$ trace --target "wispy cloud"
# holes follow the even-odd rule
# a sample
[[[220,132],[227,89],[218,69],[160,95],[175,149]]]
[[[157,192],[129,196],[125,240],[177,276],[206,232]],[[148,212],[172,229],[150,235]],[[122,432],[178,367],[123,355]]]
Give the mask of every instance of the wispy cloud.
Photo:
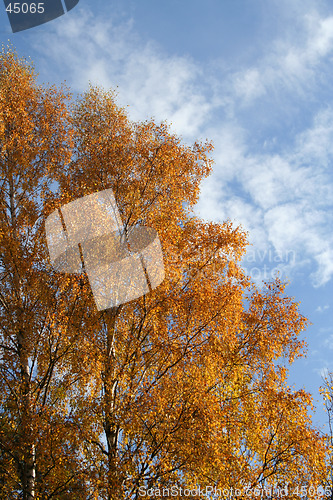
[[[291,251],[297,253],[297,261],[278,264],[290,272],[294,269],[307,269],[315,286],[326,284],[333,275],[333,244],[332,225],[333,186],[331,168],[333,157],[333,104],[329,99],[325,106],[316,100],[317,89],[328,87],[333,47],[333,17],[321,15],[315,10],[313,2],[308,2],[306,9],[302,3],[298,3],[298,33],[294,36],[292,23],[287,27],[282,37],[273,40],[262,51],[263,55],[253,65],[235,70],[227,70],[211,62],[205,67],[188,57],[170,56],[155,44],[143,42],[138,36],[130,21],[121,24],[78,10],[73,17],[69,13],[61,24],[54,23],[44,39],[39,38],[35,50],[40,53],[45,64],[41,78],[57,80],[56,74],[64,75],[73,89],[79,92],[87,88],[88,82],[118,89],[120,104],[129,106],[130,117],[140,120],[153,116],[158,120],[172,122],[172,128],[190,142],[201,136],[211,138],[215,144],[215,167],[213,175],[204,182],[197,210],[202,217],[211,220],[231,219],[249,231],[251,242],[260,250],[270,249],[279,254]],[[310,101],[306,119],[294,122],[288,133],[288,140],[272,135],[270,130],[276,126],[275,119],[291,115],[299,99]],[[258,139],[258,115],[261,121],[260,143]],[[46,64],[46,54],[52,61],[52,68]]]
[[[316,309],[316,312],[322,313],[329,309],[330,306],[326,304],[327,305],[322,306],[318,306]]]
[[[72,88],[78,92],[85,90],[89,82],[118,90],[121,104],[129,106],[130,116],[135,120],[153,117],[160,121],[172,122],[176,131],[187,138],[196,135],[208,118],[212,106],[206,98],[200,82],[202,78],[202,70],[187,57],[169,57],[153,43],[143,43],[133,29],[131,21],[113,26],[112,20],[93,16],[91,12],[81,10],[74,16],[67,15],[62,24],[54,24],[54,28],[36,45],[35,50],[48,55],[53,62],[55,75],[61,67],[61,75],[66,74]],[[46,67],[45,75],[51,68]]]
[[[288,37],[274,41],[260,60],[253,67],[243,68],[230,78],[234,93],[239,100],[240,104],[247,105],[253,104],[262,96],[276,97],[282,93],[294,91],[304,95],[319,77],[316,71],[318,68],[333,51],[333,17],[322,17],[313,9],[307,14],[303,7],[297,12],[298,16],[297,36],[292,36],[292,26],[289,27]]]
[[[327,282],[333,274],[333,236],[329,229],[333,224],[333,193],[332,178],[329,166],[333,159],[332,149],[333,137],[332,130],[333,116],[331,111],[320,112],[315,118],[313,126],[296,136],[292,147],[287,150],[272,154],[255,153],[247,151],[245,142],[239,143],[239,135],[228,140],[229,145],[223,153],[217,150],[216,165],[213,177],[205,181],[199,205],[199,212],[206,218],[222,220],[228,217],[234,221],[242,223],[249,232],[251,243],[262,248],[272,246],[277,253],[292,251],[297,252],[298,258],[294,265],[298,269],[311,262],[316,262],[316,270],[312,272],[311,277],[314,285],[318,286]]]

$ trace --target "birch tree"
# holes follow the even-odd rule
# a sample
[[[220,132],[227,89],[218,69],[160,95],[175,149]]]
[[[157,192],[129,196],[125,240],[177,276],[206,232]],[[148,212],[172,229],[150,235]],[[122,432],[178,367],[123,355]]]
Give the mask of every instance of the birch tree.
[[[134,123],[117,104],[114,92],[92,87],[75,100],[64,90],[37,85],[34,69],[9,49],[0,58],[0,141],[1,145],[0,232],[0,315],[1,343],[0,440],[1,494],[3,498],[77,499],[136,499],[149,495],[157,499],[163,490],[176,493],[172,497],[181,499],[186,488],[195,499],[195,487],[218,489],[221,498],[228,498],[223,490],[289,486],[288,498],[298,498],[297,486],[321,485],[327,446],[310,420],[311,397],[302,390],[296,391],[287,387],[287,364],[304,354],[304,342],[299,338],[307,323],[294,300],[284,294],[284,284],[276,280],[258,289],[244,273],[240,264],[247,244],[245,231],[229,222],[215,223],[203,221],[193,213],[202,180],[212,172],[211,143],[184,144],[165,124],[150,120]],[[73,201],[108,188],[113,191],[125,231],[130,231],[139,224],[157,230],[162,247],[166,279],[157,288],[134,300],[98,312],[86,272],[75,274],[60,272],[50,265],[44,223],[53,211]]]

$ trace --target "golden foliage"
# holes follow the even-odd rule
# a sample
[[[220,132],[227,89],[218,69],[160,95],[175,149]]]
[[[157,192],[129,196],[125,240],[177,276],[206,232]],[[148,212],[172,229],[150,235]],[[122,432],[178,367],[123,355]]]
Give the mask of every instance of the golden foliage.
[[[243,273],[239,263],[246,246],[246,235],[230,223],[206,223],[194,216],[193,208],[198,199],[200,182],[211,172],[211,143],[184,145],[163,122],[132,123],[115,102],[115,94],[92,87],[73,103],[66,91],[37,86],[34,71],[10,49],[0,55],[0,145],[1,192],[0,319],[1,343],[0,439],[1,497],[14,499],[20,490],[24,497],[67,499],[105,499],[138,498],[139,488],[214,486],[224,488],[265,485],[320,486],[327,447],[310,421],[311,397],[303,391],[294,391],[287,386],[287,370],[283,360],[290,362],[303,354],[303,344],[298,337],[307,324],[294,301],[284,295],[284,285],[277,280],[258,290]],[[108,188],[113,190],[124,225],[129,228],[138,223],[157,229],[162,244],[166,277],[163,283],[149,295],[98,314],[86,277],[56,273],[49,265],[43,223],[52,210],[85,195]]]

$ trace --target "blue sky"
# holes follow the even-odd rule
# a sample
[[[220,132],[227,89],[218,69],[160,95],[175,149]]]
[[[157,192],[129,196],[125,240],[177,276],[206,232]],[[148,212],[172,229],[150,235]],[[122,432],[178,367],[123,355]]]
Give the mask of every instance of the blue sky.
[[[325,370],[333,370],[333,324],[332,320],[333,274],[333,27],[333,4],[325,0],[116,0],[80,0],[79,5],[62,17],[38,27],[13,34],[3,8],[0,23],[1,42],[10,40],[21,56],[32,57],[41,82],[59,84],[65,80],[75,93],[84,91],[90,82],[118,90],[120,105],[127,106],[130,117],[135,120],[153,117],[158,121],[167,120],[186,143],[208,138],[214,141],[214,172],[203,184],[197,212],[203,219],[218,221],[230,219],[248,230],[251,246],[243,266],[255,280],[269,279],[278,268],[282,277],[291,280],[286,292],[301,302],[301,311],[313,322],[304,335],[308,345],[307,358],[297,361],[290,371],[290,384],[310,391],[320,406],[313,420],[323,426],[325,417],[318,391]]]

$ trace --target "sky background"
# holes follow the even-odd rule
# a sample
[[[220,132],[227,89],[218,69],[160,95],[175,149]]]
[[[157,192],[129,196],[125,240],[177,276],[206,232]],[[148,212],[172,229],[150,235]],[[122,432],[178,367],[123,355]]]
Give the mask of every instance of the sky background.
[[[218,222],[229,219],[249,232],[250,246],[243,265],[256,282],[270,279],[278,269],[282,278],[290,281],[286,293],[301,303],[301,311],[312,323],[303,336],[308,344],[307,357],[294,363],[290,371],[289,383],[312,393],[318,406],[313,422],[323,427],[326,419],[318,389],[326,370],[333,370],[333,324],[332,320],[333,270],[333,3],[322,0],[81,0],[79,4],[67,14],[43,25],[13,35],[2,1],[0,7],[0,36],[3,43],[11,42],[20,55],[33,59],[41,83],[60,85],[64,80],[74,93],[84,92],[90,82],[117,90],[119,106],[128,106],[129,116],[134,120],[154,119],[169,122],[173,130],[188,144],[208,138],[214,142],[214,172],[203,184],[196,211],[202,218]]]

